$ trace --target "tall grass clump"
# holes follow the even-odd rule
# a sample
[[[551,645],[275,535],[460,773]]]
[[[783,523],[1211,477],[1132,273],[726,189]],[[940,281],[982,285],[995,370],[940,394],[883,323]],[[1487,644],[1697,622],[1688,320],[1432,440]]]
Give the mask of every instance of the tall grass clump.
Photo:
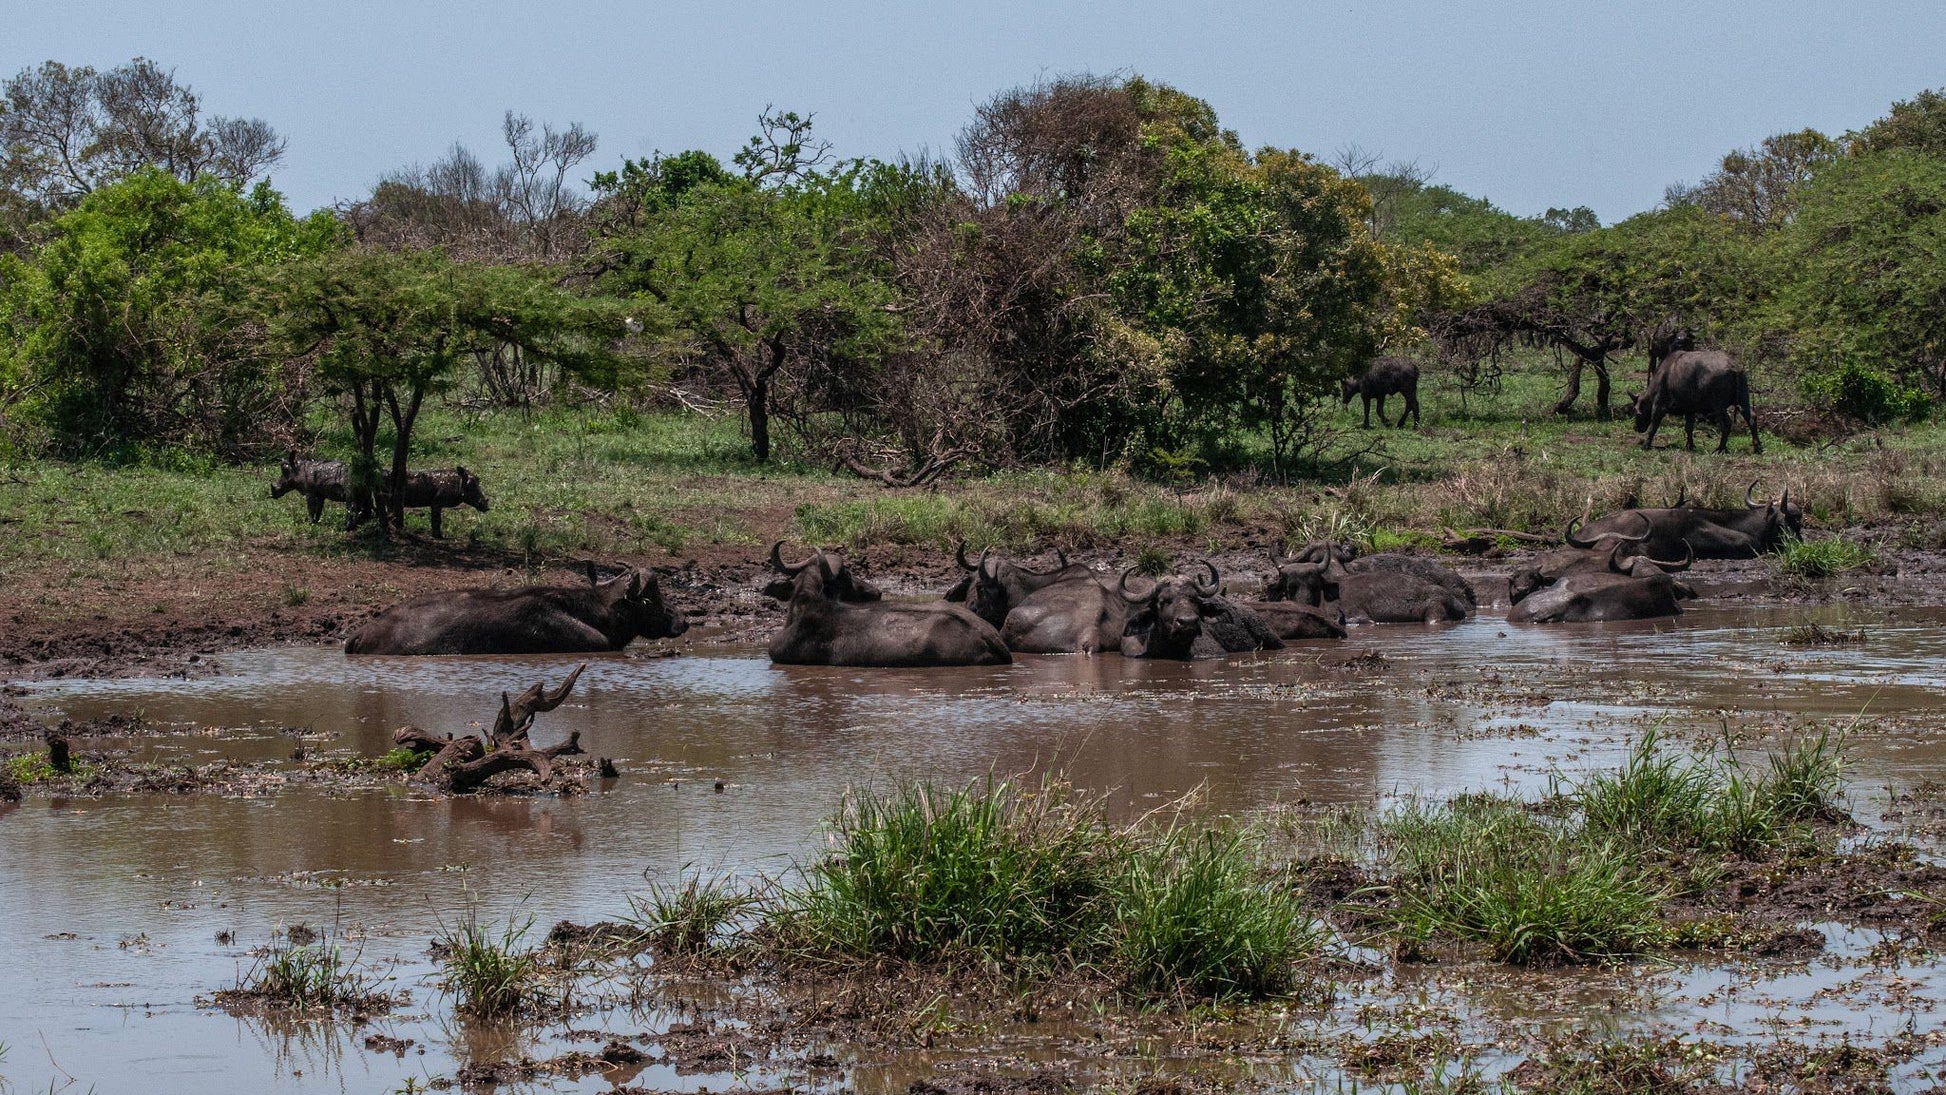
[[[646,895],[629,897],[634,914],[631,918],[651,944],[666,953],[697,953],[708,949],[727,935],[738,919],[760,903],[760,895],[727,879],[704,879],[699,873],[685,873],[676,883],[667,885],[652,882]]]
[[[1870,546],[1836,537],[1818,540],[1807,540],[1790,537],[1781,544],[1777,552],[1778,564],[1785,574],[1811,579],[1829,578],[1843,572],[1869,566],[1877,562],[1877,553]]]
[[[442,932],[439,942],[447,975],[447,986],[456,996],[459,1010],[484,1018],[509,1016],[531,1008],[541,1000],[542,965],[538,954],[522,945],[532,925],[532,918],[511,917],[497,929],[484,924],[471,909],[464,918]]]
[[[1068,785],[1048,778],[1033,790],[990,780],[954,790],[914,783],[890,792],[852,795],[835,820],[835,854],[804,869],[801,886],[788,892],[771,918],[789,947],[803,954],[936,959],[963,952],[1032,958],[1095,953],[1104,947],[1111,922],[1117,878],[1126,855],[1125,840],[1102,821],[1098,808],[1075,797]]]
[[[1392,859],[1399,925],[1417,939],[1442,934],[1484,942],[1498,960],[1520,964],[1589,962],[1636,954],[1654,945],[1663,935],[1656,915],[1667,892],[1647,870],[1616,843],[1582,841],[1572,826],[1538,816],[1513,800],[1480,794],[1438,805],[1408,804],[1381,823],[1381,845]]]
[[[215,993],[215,1002],[224,1006],[251,1005],[302,1012],[318,1012],[344,1008],[368,1012],[389,1010],[393,999],[379,990],[380,979],[365,972],[357,958],[331,943],[294,943],[286,936],[261,953],[250,970],[240,976],[235,986]]]
[[[1210,830],[1201,832],[1173,831],[1139,850],[1130,863],[1120,908],[1119,959],[1130,983],[1142,991],[1164,995],[1186,994],[1217,999],[1279,995],[1294,988],[1297,961],[1316,952],[1323,934],[1290,890],[1266,879],[1258,869],[1253,844],[1241,833]]]

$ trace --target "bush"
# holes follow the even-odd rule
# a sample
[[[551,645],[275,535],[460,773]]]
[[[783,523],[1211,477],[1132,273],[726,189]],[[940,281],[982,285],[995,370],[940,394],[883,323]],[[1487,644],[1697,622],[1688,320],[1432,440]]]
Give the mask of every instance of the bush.
[[[1851,356],[1845,356],[1807,366],[1799,382],[1804,397],[1815,406],[1840,412],[1874,425],[1898,421],[1914,421],[1925,417],[1931,410],[1931,398],[1920,388],[1899,382],[1896,378]]]
[[[1871,547],[1836,537],[1813,541],[1789,536],[1780,546],[1777,553],[1778,564],[1785,573],[1805,578],[1818,579],[1831,577],[1842,572],[1872,565],[1877,561],[1877,554]]]
[[[629,898],[635,914],[633,919],[650,942],[667,953],[693,953],[707,949],[720,939],[736,918],[757,904],[760,896],[725,880],[703,880],[700,875],[691,873],[673,887],[652,883],[646,896]]]

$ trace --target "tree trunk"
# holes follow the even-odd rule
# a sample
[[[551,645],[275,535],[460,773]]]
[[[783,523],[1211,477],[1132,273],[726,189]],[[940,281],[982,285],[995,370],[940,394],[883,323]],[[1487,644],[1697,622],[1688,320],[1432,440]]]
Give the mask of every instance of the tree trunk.
[[[392,529],[403,532],[403,516],[405,505],[405,487],[412,430],[423,401],[426,385],[421,381],[414,381],[405,406],[401,407],[396,395],[388,386],[386,393],[386,402],[395,430],[392,458],[388,477],[390,486],[384,519]]]
[[[759,462],[768,462],[771,452],[768,416],[769,379],[767,374],[760,373],[745,387],[746,405],[753,453]]]
[[[1611,380],[1606,361],[1606,345],[1587,348],[1561,338],[1557,343],[1559,347],[1568,351],[1572,359],[1567,380],[1567,390],[1553,408],[1553,413],[1560,415],[1568,414],[1579,396],[1583,368],[1593,368],[1597,377],[1597,420],[1607,421],[1610,417]]]

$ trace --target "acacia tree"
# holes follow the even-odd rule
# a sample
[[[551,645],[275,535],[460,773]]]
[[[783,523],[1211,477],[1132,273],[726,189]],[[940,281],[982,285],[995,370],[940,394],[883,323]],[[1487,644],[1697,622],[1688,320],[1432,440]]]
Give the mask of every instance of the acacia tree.
[[[346,397],[356,450],[353,466],[354,512],[373,512],[376,494],[384,530],[402,529],[405,478],[414,427],[427,397],[452,383],[457,365],[487,346],[507,343],[554,362],[570,372],[613,384],[622,361],[613,347],[628,334],[622,308],[614,302],[586,299],[555,287],[549,279],[523,268],[454,262],[438,251],[391,251],[357,248],[291,266],[280,280],[275,301],[278,331],[290,355],[315,355],[323,381]],[[381,467],[377,454],[381,429],[391,426],[390,459]]]

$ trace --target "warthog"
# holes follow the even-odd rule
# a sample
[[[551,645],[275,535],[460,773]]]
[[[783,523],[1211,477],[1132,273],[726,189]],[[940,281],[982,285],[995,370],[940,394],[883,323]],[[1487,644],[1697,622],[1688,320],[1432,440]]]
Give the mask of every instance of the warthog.
[[[1640,447],[1651,449],[1655,434],[1666,414],[1684,415],[1687,450],[1695,450],[1694,433],[1697,414],[1708,414],[1717,424],[1721,434],[1717,452],[1725,452],[1732,430],[1731,409],[1739,411],[1752,436],[1752,452],[1761,453],[1761,444],[1751,407],[1748,379],[1744,370],[1721,351],[1680,350],[1669,355],[1654,371],[1644,394],[1629,396],[1635,432],[1646,433]]]
[[[270,498],[277,499],[292,491],[300,493],[305,499],[311,524],[320,522],[325,502],[334,501],[349,506],[349,467],[344,461],[299,459],[294,450],[288,450],[281,464],[279,480],[270,488]],[[354,523],[354,517],[348,510],[347,524]]]
[[[391,607],[359,628],[345,643],[347,654],[418,655],[447,654],[533,654],[620,651],[636,638],[675,637],[687,631],[687,620],[665,602],[653,571],[630,569],[604,582],[572,586],[531,586],[501,590],[475,590],[429,595]]]
[[[482,489],[478,478],[462,465],[451,471],[408,472],[404,487],[404,509],[429,508],[431,529],[435,539],[443,538],[441,517],[443,509],[467,505],[483,513],[489,511],[489,502]],[[389,494],[390,479],[381,479],[380,494],[382,503]]]
[[[1640,544],[1639,553],[1670,560],[1693,551],[1695,558],[1747,558],[1776,549],[1786,537],[1802,536],[1802,509],[1790,502],[1788,489],[1775,501],[1757,502],[1752,498],[1756,481],[1748,486],[1743,509],[1707,509],[1693,506],[1623,510],[1588,523],[1579,530],[1584,539],[1639,532],[1639,520],[1647,519],[1651,532]]]
[[[1081,564],[1069,564],[1059,552],[1060,565],[1051,570],[1035,571],[1005,560],[991,559],[985,550],[976,564],[966,559],[963,542],[956,553],[957,563],[970,574],[946,593],[947,600],[963,600],[975,614],[1000,628],[1002,639],[1014,653],[1093,653],[1118,649],[1128,616],[1128,606],[1104,580],[1103,575]]]
[[[1462,620],[1472,613],[1478,601],[1472,586],[1448,567],[1412,556],[1387,553],[1341,562],[1334,551],[1326,550],[1324,563],[1272,559],[1277,571],[1266,589],[1266,597],[1272,601],[1286,600],[1320,606],[1335,599],[1345,621],[1360,623],[1428,623]],[[1315,555],[1318,545],[1311,545],[1299,559]]]
[[[791,581],[785,624],[768,646],[773,663],[873,667],[919,667],[1006,664],[1012,659],[994,627],[962,606],[946,602],[904,603],[840,599],[858,588],[846,575],[844,562],[820,550],[799,564],[786,564],[781,557],[781,541],[772,546],[772,567]]]
[[[1515,571],[1509,578],[1509,601],[1514,603],[1571,575],[1622,575],[1642,578],[1657,573],[1676,573],[1688,570],[1695,556],[1685,540],[1683,558],[1679,560],[1658,559],[1644,553],[1643,545],[1650,537],[1652,529],[1648,519],[1635,511],[1631,511],[1639,520],[1640,530],[1633,535],[1611,532],[1591,537],[1577,536],[1580,520],[1571,521],[1564,533],[1564,541],[1569,547],[1544,554],[1534,566]],[[1695,592],[1685,583],[1678,581],[1676,585],[1678,597],[1693,598]]]
[[[1638,577],[1619,574],[1581,573],[1568,575],[1550,586],[1525,596],[1508,611],[1507,619],[1514,623],[1562,623],[1659,618],[1680,614],[1676,580],[1659,571]]]
[[[1419,376],[1418,365],[1410,359],[1398,357],[1380,357],[1372,362],[1362,377],[1345,377],[1341,379],[1341,393],[1343,404],[1347,406],[1354,397],[1362,397],[1364,412],[1363,428],[1370,429],[1372,405],[1376,400],[1381,425],[1391,425],[1385,417],[1384,402],[1388,395],[1403,395],[1405,405],[1395,425],[1403,429],[1408,414],[1413,418],[1415,426],[1419,425],[1420,413],[1416,392]]]
[[[1234,652],[1281,648],[1283,644],[1271,627],[1251,610],[1220,595],[1220,577],[1214,565],[1204,561],[1209,573],[1208,580],[1174,575],[1158,580],[1146,594],[1132,591],[1127,587],[1134,570],[1123,572],[1116,591],[1131,607],[1131,615],[1120,645],[1124,656],[1181,659],[1218,656]]]

